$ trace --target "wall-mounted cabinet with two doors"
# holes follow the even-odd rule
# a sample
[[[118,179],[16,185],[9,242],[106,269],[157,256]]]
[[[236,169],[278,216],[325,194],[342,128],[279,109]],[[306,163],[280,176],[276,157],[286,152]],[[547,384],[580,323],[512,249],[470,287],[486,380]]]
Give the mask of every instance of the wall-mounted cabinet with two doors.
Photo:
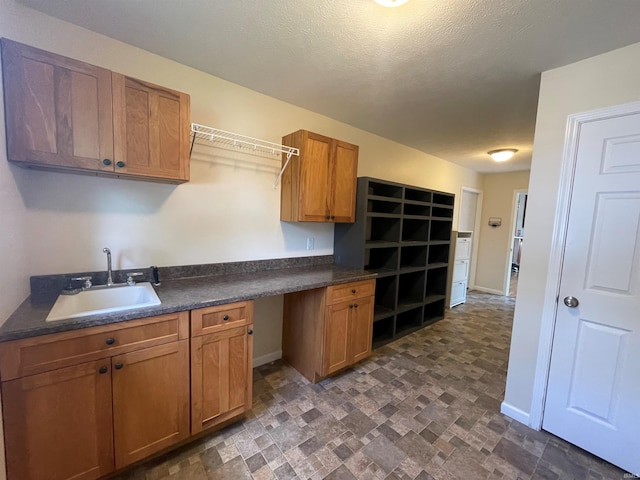
[[[442,192],[365,177],[357,179],[356,223],[348,225],[335,225],[334,254],[336,263],[363,269],[377,273],[373,333],[374,348],[443,318],[445,307],[454,201],[454,194]]]
[[[158,182],[181,183],[189,181],[189,134],[190,100],[188,95],[79,61],[41,50],[2,38],[2,56],[8,160],[25,167],[104,176],[114,176]]]

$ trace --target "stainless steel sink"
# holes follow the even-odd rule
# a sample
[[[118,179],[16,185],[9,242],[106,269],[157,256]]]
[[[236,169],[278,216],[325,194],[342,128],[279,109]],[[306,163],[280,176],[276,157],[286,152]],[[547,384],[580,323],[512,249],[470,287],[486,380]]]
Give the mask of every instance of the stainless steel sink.
[[[142,282],[131,286],[127,285],[106,287],[94,287],[73,295],[60,295],[57,299],[45,321],[54,321],[98,314],[103,314],[159,305],[162,304],[150,282]]]

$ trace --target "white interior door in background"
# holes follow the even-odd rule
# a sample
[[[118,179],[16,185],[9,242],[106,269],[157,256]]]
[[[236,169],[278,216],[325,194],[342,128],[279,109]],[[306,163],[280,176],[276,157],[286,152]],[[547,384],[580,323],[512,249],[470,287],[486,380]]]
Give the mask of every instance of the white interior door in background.
[[[575,138],[575,168],[558,296],[558,301],[543,421],[544,429],[633,473],[640,474],[640,208],[640,107],[636,112],[607,116],[581,123]]]

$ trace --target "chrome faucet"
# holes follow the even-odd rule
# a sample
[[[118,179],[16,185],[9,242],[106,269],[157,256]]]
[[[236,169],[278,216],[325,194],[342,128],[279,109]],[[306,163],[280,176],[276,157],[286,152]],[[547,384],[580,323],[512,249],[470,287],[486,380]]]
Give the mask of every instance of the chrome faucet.
[[[107,276],[106,285],[109,286],[113,286],[114,284],[112,277],[112,269],[111,252],[109,248],[105,247],[102,252],[107,254]]]

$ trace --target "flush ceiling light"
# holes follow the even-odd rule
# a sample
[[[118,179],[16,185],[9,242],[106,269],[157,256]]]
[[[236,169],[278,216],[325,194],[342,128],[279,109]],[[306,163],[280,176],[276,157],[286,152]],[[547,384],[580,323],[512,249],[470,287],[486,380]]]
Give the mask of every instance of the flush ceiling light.
[[[375,0],[375,2],[383,6],[388,7],[397,7],[407,3],[408,0]]]
[[[500,149],[494,150],[487,152],[495,162],[503,162],[511,159],[518,150],[510,148],[512,149]]]

